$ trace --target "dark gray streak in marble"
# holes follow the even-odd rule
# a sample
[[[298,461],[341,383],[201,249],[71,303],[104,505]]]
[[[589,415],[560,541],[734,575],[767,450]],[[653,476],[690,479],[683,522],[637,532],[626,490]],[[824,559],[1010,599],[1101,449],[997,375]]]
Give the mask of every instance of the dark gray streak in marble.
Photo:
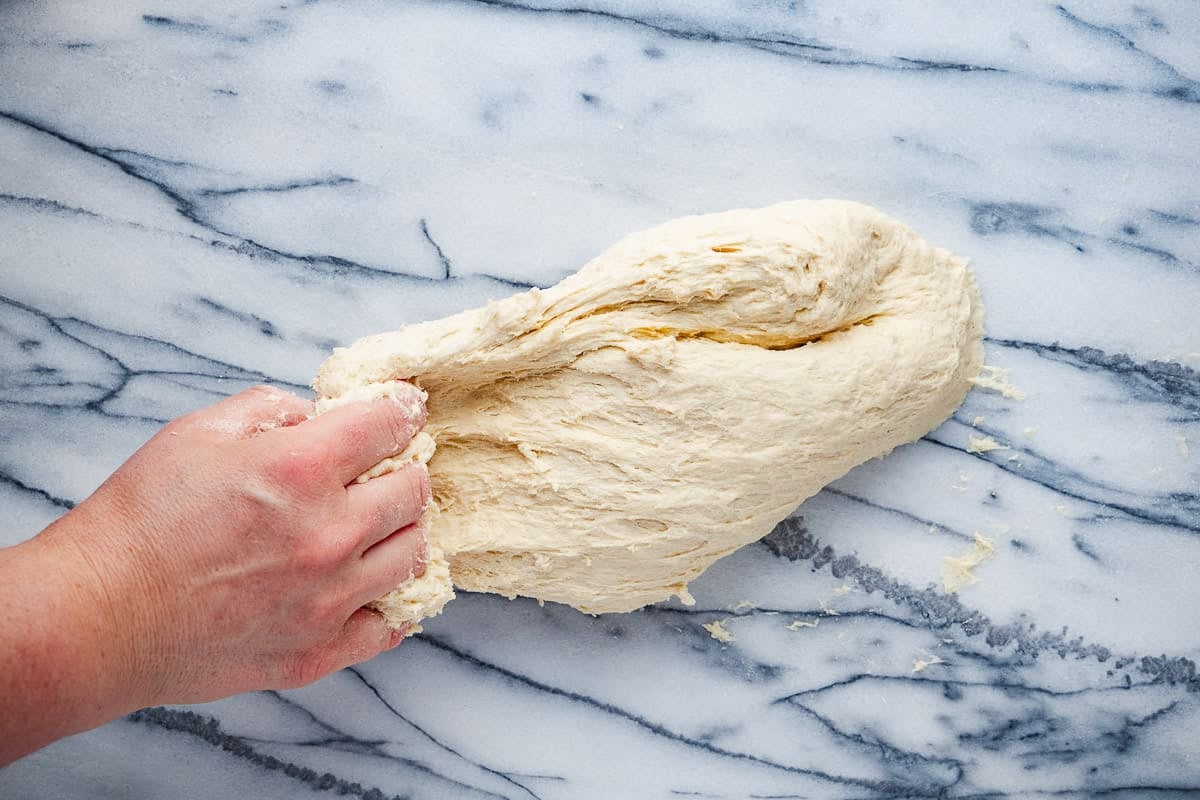
[[[1172,527],[1191,533],[1200,532],[1200,496],[1193,494],[1170,493],[1157,495],[1130,491],[1106,483],[1041,454],[1030,447],[1013,446],[999,453],[1016,453],[1020,458],[1011,462],[1006,455],[999,456],[995,453],[969,453],[957,442],[943,439],[944,432],[927,434],[919,443],[959,452],[979,462],[1068,498],[1086,502],[1134,520]]]
[[[1097,348],[1085,346],[1073,348],[1056,343],[1047,344],[1037,342],[989,337],[986,341],[989,345],[1033,352],[1044,358],[1069,365],[1084,371],[1103,371],[1120,381],[1133,397],[1152,402],[1170,403],[1197,414],[1196,419],[1200,419],[1200,372],[1176,362],[1151,361],[1139,362],[1125,353],[1110,354]]]
[[[790,561],[812,561],[815,570],[828,564],[834,577],[851,579],[866,593],[880,593],[883,597],[912,612],[933,630],[957,630],[968,637],[983,635],[988,649],[1013,648],[1011,655],[1019,663],[1027,659],[1035,659],[1044,652],[1054,653],[1061,658],[1094,659],[1104,664],[1115,656],[1108,646],[1084,643],[1082,637],[1068,638],[1065,627],[1061,632],[1039,631],[1033,622],[994,623],[989,617],[964,605],[956,595],[939,592],[933,585],[918,589],[888,576],[883,570],[862,562],[854,555],[840,556],[831,546],[822,544],[805,526],[802,517],[790,517],[779,524],[761,543],[773,553]],[[1164,655],[1155,657],[1126,654],[1117,660],[1124,665],[1139,663],[1138,670],[1151,683],[1177,685],[1189,692],[1200,692],[1200,679],[1196,674],[1195,664],[1191,659]]]
[[[958,758],[922,754],[914,750],[906,750],[888,743],[885,738],[868,729],[862,732],[852,732],[841,729],[834,720],[817,712],[800,702],[797,694],[778,702],[784,702],[792,710],[813,720],[857,758],[881,763],[891,774],[890,780],[881,790],[891,796],[918,797],[937,797],[961,782],[966,774],[965,765]]]
[[[440,749],[461,760],[508,783],[529,797],[537,800],[538,796],[526,785],[517,780],[517,776],[496,770],[480,762],[472,761],[460,752],[436,737],[401,713],[397,708],[382,695],[378,688],[365,678],[360,670],[350,666],[346,671],[362,683],[383,706],[387,711]],[[561,780],[560,776],[535,776],[541,779],[554,777]]]
[[[327,772],[319,773],[312,769],[261,752],[242,739],[225,732],[216,718],[190,711],[154,707],[141,710],[129,715],[128,721],[194,737],[231,755],[270,772],[277,772],[314,790],[335,792],[340,795],[349,795],[368,800],[406,800],[402,795],[387,795],[377,788],[367,788],[356,782],[347,781]]]
[[[1200,219],[1195,218],[1182,213],[1170,212],[1157,209],[1149,209],[1150,214],[1157,220],[1174,226],[1185,227],[1200,227]]]
[[[989,453],[966,453],[963,445],[947,438],[949,430],[944,427],[923,437],[920,443],[957,450],[994,468],[1072,499],[1084,501],[1134,520],[1173,527],[1191,533],[1200,532],[1200,494],[1183,492],[1152,494],[1112,485],[1051,458],[1027,444],[1010,443],[1008,450]],[[1065,364],[1086,372],[1099,372],[1117,380],[1131,396],[1146,402],[1167,404],[1182,410],[1189,420],[1197,419],[1196,411],[1200,409],[1200,374],[1181,364],[1155,361],[1139,362],[1124,354],[1111,355],[1092,347],[1070,348],[1063,345],[988,338],[988,345],[1034,353],[1043,358]],[[1007,457],[1013,452],[1019,456],[1014,462]],[[989,432],[986,427],[975,427],[981,433]]]
[[[243,194],[266,193],[281,193],[313,188],[334,187],[357,184],[358,180],[345,176],[335,175],[325,178],[317,178],[293,181],[279,184],[237,187],[226,189],[203,189],[196,191],[197,195],[205,197],[223,197]]]
[[[1098,563],[1103,563],[1103,559],[1089,546],[1083,534],[1078,532],[1074,532],[1071,537],[1072,544],[1075,549],[1089,559]]]
[[[511,0],[458,0],[462,2],[518,12],[590,18],[617,24],[635,26],[665,37],[684,41],[738,46],[823,66],[906,72],[920,71],[1014,77],[1043,85],[1060,87],[1070,91],[1094,93],[1124,92],[1145,93],[1164,100],[1191,103],[1200,102],[1200,84],[1182,75],[1173,65],[1142,50],[1121,33],[1086,21],[1060,5],[1056,7],[1062,17],[1084,31],[1098,34],[1137,55],[1163,74],[1162,85],[1146,88],[1103,81],[1063,80],[1029,74],[998,65],[900,55],[877,57],[791,32],[771,31],[756,32],[744,23],[731,25],[728,30],[718,30],[676,15],[648,16],[622,12],[604,2],[566,6]]]
[[[236,735],[224,731],[216,718],[190,711],[158,707],[144,709],[127,716],[128,721],[154,726],[195,737],[235,757],[304,784],[315,790],[361,797],[365,800],[392,796],[377,788],[370,788],[327,772],[320,773],[294,762],[262,752],[265,748],[274,746],[329,747],[391,762],[394,769],[412,770],[416,774],[432,780],[440,787],[439,793],[453,791],[453,797],[506,799],[509,795],[501,795],[448,776],[417,759],[395,755],[388,750],[389,740],[354,737],[325,721],[304,705],[274,691],[260,692],[310,721],[319,733],[317,737],[306,737],[298,741],[276,741]],[[538,796],[514,779],[475,763],[448,748],[443,748],[463,761],[503,780],[522,791],[521,796],[538,800]],[[420,730],[391,707],[371,683],[354,670],[355,677],[409,727]],[[412,794],[405,792],[400,798],[409,799]]]
[[[1122,228],[1122,237],[1099,232],[1089,232],[1059,221],[1064,211],[1055,207],[1015,201],[982,201],[969,203],[969,224],[973,232],[981,236],[1016,234],[1056,240],[1068,245],[1078,253],[1089,253],[1092,246],[1101,244],[1142,254],[1169,265],[1178,265],[1200,272],[1200,262],[1162,246],[1133,239],[1145,236],[1141,229],[1129,224]],[[1147,214],[1154,214],[1153,210],[1147,209]]]
[[[159,375],[268,383],[295,390],[305,388],[258,372],[197,354],[172,343],[147,336],[117,331],[79,318],[55,316],[9,297],[0,296],[0,324],[6,314],[21,313],[37,318],[54,335],[92,354],[113,369],[114,380],[103,385],[91,385],[97,391],[81,402],[66,403],[45,398],[32,397],[28,403],[42,407],[81,408],[107,415],[112,415],[103,406],[119,394],[131,379],[140,375]],[[173,368],[159,368],[148,366],[135,367],[116,355],[106,342],[115,342],[119,348],[122,340],[137,345],[137,360],[152,364],[167,358]],[[15,398],[6,398],[3,403],[20,403]],[[155,418],[153,422],[166,422]],[[185,363],[188,369],[180,368]]]
[[[272,322],[266,319],[251,313],[234,309],[208,297],[201,296],[195,300],[199,305],[217,312],[241,324],[248,325],[256,328],[262,335],[272,338],[280,338],[280,334]]]
[[[452,268],[451,263],[439,243],[435,240],[430,232],[427,219],[421,218],[419,222],[420,231],[428,243],[433,247],[435,252],[442,267],[442,280],[450,280],[452,277]]]
[[[142,14],[142,20],[145,25],[170,33],[194,37],[208,38],[228,44],[247,45],[265,36],[282,34],[288,30],[288,25],[281,20],[270,18],[259,19],[250,32],[240,32],[227,28],[223,28],[200,20],[186,20],[164,15]]]
[[[916,515],[904,510],[884,505],[846,491],[828,486],[822,489],[822,493],[832,496],[843,498],[849,501],[871,508],[916,524],[926,529],[936,528],[939,534],[944,534],[965,542],[973,541],[973,535],[938,522]]]
[[[0,193],[0,207],[7,205],[13,205],[24,206],[31,209],[43,212],[59,213],[89,217],[108,221],[110,219],[90,210],[68,205],[50,199],[24,196],[5,193]]]
[[[1123,33],[1113,28],[1090,22],[1075,14],[1062,5],[1056,5],[1056,11],[1067,21],[1078,28],[1095,35],[1135,54],[1163,75],[1163,85],[1154,89],[1152,93],[1166,99],[1183,101],[1190,103],[1200,103],[1200,82],[1183,76],[1173,65],[1137,46],[1135,42]]]
[[[354,276],[379,279],[400,279],[420,281],[440,280],[361,263],[331,254],[297,254],[264,245],[252,239],[221,228],[207,216],[203,203],[188,197],[186,192],[173,186],[164,179],[151,175],[149,170],[137,165],[136,161],[147,160],[171,166],[196,166],[182,162],[171,161],[121,148],[100,147],[86,143],[37,120],[10,111],[0,110],[0,118],[41,133],[113,165],[128,177],[153,187],[171,202],[176,212],[184,219],[218,236],[211,244],[231,248],[242,254],[301,266],[324,276],[339,278]],[[532,284],[480,273],[479,277],[517,288],[530,288]],[[46,201],[52,204],[40,210],[53,209],[53,201]],[[205,197],[199,191],[194,198]],[[98,218],[93,212],[86,212]]]
[[[746,753],[724,748],[708,742],[673,731],[662,724],[607,702],[575,692],[546,684],[479,658],[427,634],[423,634],[411,642],[431,646],[476,669],[498,675],[509,681],[550,696],[557,697],[626,721],[643,731],[677,744],[699,750],[709,754],[743,761],[762,767],[819,779],[833,783],[868,789],[878,788],[874,782],[847,778],[822,771],[794,766]]]
[[[1021,202],[983,202],[972,206],[970,216],[970,228],[981,236],[1009,233],[1021,233],[1037,237],[1050,237],[1070,245],[1078,252],[1083,253],[1088,250],[1078,240],[1088,237],[1083,232],[1064,225],[1056,224],[1050,219],[1059,213],[1058,209]]]
[[[76,501],[65,498],[59,497],[39,487],[29,485],[0,469],[0,482],[21,492],[31,494],[38,497],[56,507],[65,511],[75,507]]]
[[[1005,72],[997,67],[896,56],[886,60],[876,60],[852,51],[785,33],[761,36],[723,32],[689,24],[686,20],[665,16],[654,18],[623,14],[596,6],[553,7],[507,0],[463,0],[472,3],[516,11],[567,16],[589,17],[643,28],[665,37],[687,41],[740,46],[823,65],[838,66],[856,66],[905,71],[942,70],[957,72]],[[646,49],[645,54],[651,58],[661,57]]]

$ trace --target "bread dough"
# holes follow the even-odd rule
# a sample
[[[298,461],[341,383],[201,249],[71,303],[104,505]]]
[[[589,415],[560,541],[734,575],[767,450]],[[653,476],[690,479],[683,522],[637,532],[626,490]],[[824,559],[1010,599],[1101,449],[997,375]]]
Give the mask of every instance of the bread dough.
[[[766,534],[802,501],[855,466],[922,435],[951,415],[982,365],[982,308],[966,261],[926,243],[902,224],[867,206],[841,201],[795,201],[760,209],[686,217],[631,235],[549,290],[534,289],[475,310],[361,340],[329,357],[316,378],[318,408],[387,390],[388,381],[410,380],[428,392],[428,422],[420,446],[399,459],[427,458],[438,512],[430,522],[431,560],[427,574],[387,595],[378,605],[394,625],[437,611],[458,588],[561,602],[591,613],[627,611],[676,595],[688,601],[687,585],[717,559]]]

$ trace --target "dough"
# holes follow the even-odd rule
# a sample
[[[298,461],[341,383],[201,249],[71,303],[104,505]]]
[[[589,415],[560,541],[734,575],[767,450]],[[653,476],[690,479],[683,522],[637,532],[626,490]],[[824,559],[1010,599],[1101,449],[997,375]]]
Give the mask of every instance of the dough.
[[[430,524],[431,560],[427,576],[399,587],[377,604],[391,623],[400,625],[441,609],[456,587],[561,602],[590,613],[627,611],[676,595],[688,603],[687,585],[717,559],[766,534],[805,499],[856,465],[923,435],[948,417],[961,402],[982,365],[982,308],[966,261],[928,244],[901,224],[868,206],[840,201],[795,201],[764,208],[683,218],[631,235],[549,290],[535,289],[461,314],[361,340],[329,357],[317,376],[318,408],[387,390],[388,382],[408,379],[429,392],[425,447],[438,512]],[[399,460],[423,457],[414,449]]]

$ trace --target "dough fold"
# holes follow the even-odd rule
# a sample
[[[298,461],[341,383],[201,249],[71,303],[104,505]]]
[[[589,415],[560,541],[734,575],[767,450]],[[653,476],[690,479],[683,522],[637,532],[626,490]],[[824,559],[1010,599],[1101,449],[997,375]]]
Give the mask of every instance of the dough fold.
[[[854,466],[921,436],[947,418],[962,401],[982,363],[982,307],[966,261],[930,245],[900,223],[864,204],[828,201],[794,201],[765,208],[682,218],[627,237],[549,290],[535,289],[461,314],[362,339],[328,358],[315,381],[319,411],[349,395],[386,391],[389,381],[410,380],[428,392],[427,456],[438,513],[430,523],[431,571],[378,603],[390,623],[401,624],[438,611],[458,588],[561,602],[591,613],[627,611],[676,595],[688,601],[686,585],[717,559],[766,534],[804,500]]]

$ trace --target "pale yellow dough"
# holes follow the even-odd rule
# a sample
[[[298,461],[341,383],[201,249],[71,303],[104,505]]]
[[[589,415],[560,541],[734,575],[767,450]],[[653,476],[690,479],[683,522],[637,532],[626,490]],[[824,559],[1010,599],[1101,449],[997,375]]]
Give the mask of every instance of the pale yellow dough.
[[[389,380],[412,380],[429,393],[425,448],[438,510],[430,528],[431,571],[382,598],[379,607],[394,625],[437,612],[458,588],[567,603],[587,613],[627,611],[676,595],[688,601],[686,586],[716,560],[767,533],[802,501],[858,464],[919,437],[949,416],[964,398],[982,363],[982,309],[966,262],[928,244],[901,224],[868,206],[840,201],[796,201],[763,208],[683,218],[631,235],[549,290],[533,290],[454,316],[363,339],[328,358],[315,381],[320,410],[344,398],[386,391]]]

